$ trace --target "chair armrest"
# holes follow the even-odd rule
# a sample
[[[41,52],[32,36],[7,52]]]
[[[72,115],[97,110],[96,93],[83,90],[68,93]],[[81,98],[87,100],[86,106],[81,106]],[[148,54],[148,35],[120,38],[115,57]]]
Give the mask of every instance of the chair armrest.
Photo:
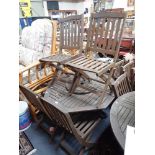
[[[38,61],[37,61],[33,63],[21,69],[20,68],[19,74],[23,73],[23,72],[27,71],[32,68],[42,63]]]

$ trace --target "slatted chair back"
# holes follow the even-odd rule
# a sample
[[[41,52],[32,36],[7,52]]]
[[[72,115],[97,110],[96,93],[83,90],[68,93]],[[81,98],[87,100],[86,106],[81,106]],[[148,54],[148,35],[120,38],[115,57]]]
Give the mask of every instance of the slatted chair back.
[[[115,92],[116,97],[118,97],[124,94],[132,91],[131,85],[130,84],[128,80],[127,74],[125,73],[123,74],[119,77],[118,78],[112,85],[114,89],[114,94]]]
[[[132,68],[133,68],[135,64],[134,65],[134,61],[130,61],[132,62],[129,62],[123,66],[122,67],[122,71],[127,73],[127,78],[128,76],[129,81],[131,81],[131,74]]]
[[[65,112],[65,109],[60,106],[59,107],[59,103],[55,103],[53,106],[52,102],[49,102],[43,98],[41,98],[41,102],[42,102],[44,107],[50,116],[57,124],[59,126],[64,128],[71,133],[73,133],[71,126],[69,122],[70,122],[70,118],[67,112]]]
[[[112,9],[107,9],[104,11],[111,12],[124,12],[124,8],[116,8]]]
[[[35,107],[39,110],[43,112],[48,116],[49,116],[47,113],[40,100],[40,97],[37,95],[33,93],[34,92],[24,86],[20,84],[19,86],[20,90],[24,95],[29,102]]]
[[[62,53],[62,49],[76,50],[80,50],[79,51],[80,54],[82,50],[83,41],[83,37],[84,25],[83,15],[73,15],[75,16],[70,16],[65,18],[59,19],[60,27],[60,53]]]
[[[86,139],[87,137],[101,120],[102,111],[97,111],[90,113],[91,112],[87,113],[87,112],[82,114],[78,113],[75,114],[75,115],[68,112],[59,102],[55,103],[46,99],[42,97],[41,99],[41,103],[42,101],[44,107],[50,116],[57,124],[59,126],[65,129],[70,133],[74,135],[81,144],[86,145]]]
[[[96,13],[91,15],[91,19],[90,23],[86,49],[86,51],[88,54],[92,52],[95,52],[100,53],[104,55],[113,55],[115,59],[116,58],[117,58],[119,50],[122,33],[125,20],[126,16],[126,14],[125,12],[119,13],[121,12],[108,12],[104,11],[106,12]]]
[[[120,61],[115,64],[115,65],[112,77],[115,81],[121,74],[123,74],[123,70],[122,67],[125,63],[125,61],[123,60]]]
[[[135,90],[135,68],[134,70],[135,65],[134,61],[130,61],[132,62],[129,62],[123,66],[122,65],[122,69],[121,70],[125,73],[126,73],[130,84],[131,84],[132,89]]]

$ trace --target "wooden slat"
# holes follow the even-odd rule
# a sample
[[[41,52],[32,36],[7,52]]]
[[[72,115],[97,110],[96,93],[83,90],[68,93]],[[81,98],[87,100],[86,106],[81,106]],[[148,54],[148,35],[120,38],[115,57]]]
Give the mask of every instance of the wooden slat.
[[[118,45],[118,40],[119,36],[118,36],[120,32],[120,30],[119,32],[120,28],[121,20],[117,20],[116,28],[114,37],[112,45],[112,49],[111,47],[112,50],[116,50],[116,46]]]
[[[94,18],[103,18],[101,17],[107,18],[111,17],[112,18],[125,18],[126,17],[126,13],[124,12],[119,13],[121,12],[113,12],[115,13],[111,12],[103,12],[96,14],[94,13],[93,12],[91,16]]]
[[[92,60],[90,60],[92,61],[88,64],[84,66],[88,68],[90,67],[97,64],[100,65],[100,62]]]
[[[73,46],[73,33],[74,35],[73,23],[74,21],[69,22],[71,23],[71,41],[70,46]]]
[[[65,34],[66,46],[68,46],[68,23],[66,22],[64,23],[65,27],[65,32],[66,30]],[[60,43],[61,45],[61,42]]]
[[[106,19],[108,20],[106,24],[105,32],[104,41],[102,47],[104,50],[106,47],[106,46],[108,38],[108,34],[110,26],[110,19]]]
[[[71,22],[68,22],[68,46],[72,46],[70,45],[71,43]]]
[[[40,65],[40,63],[41,62],[37,61],[33,63],[21,69],[20,69],[19,73],[22,73],[28,70],[29,69],[34,68],[32,67],[36,67],[36,65]]]
[[[67,61],[67,65],[69,63],[77,63],[81,61],[87,59],[83,56],[79,57],[68,62]]]
[[[81,19],[81,15],[73,15],[75,16],[71,16],[64,18],[60,18],[59,20],[60,24],[62,22],[67,22],[74,19],[74,20],[78,20]]]
[[[108,63],[98,62],[97,64],[90,67],[90,69],[100,70],[100,69],[105,67],[107,64]]]
[[[73,46],[77,47],[75,46],[77,46],[76,42],[77,34],[77,21],[75,19],[74,24],[74,36],[73,41],[74,39],[73,44]]]
[[[109,35],[108,41],[107,50],[110,50],[110,48],[112,44],[113,40],[113,36],[115,25],[116,20],[112,19],[111,24],[112,24],[110,32],[110,37]]]
[[[36,79],[39,80],[39,75],[38,68],[38,64],[36,67]]]
[[[77,44],[79,45],[81,43],[80,40],[80,33],[81,29],[78,29],[78,33]],[[78,19],[78,27],[80,27],[81,23],[80,19],[79,21]]]
[[[31,79],[30,71],[32,70],[28,69],[28,82],[31,83],[32,82]]]
[[[93,130],[94,127],[98,124],[101,119],[99,118],[95,121],[94,122],[91,126],[91,127],[88,128],[86,132],[85,130],[84,137],[84,138],[89,134],[91,130]]]

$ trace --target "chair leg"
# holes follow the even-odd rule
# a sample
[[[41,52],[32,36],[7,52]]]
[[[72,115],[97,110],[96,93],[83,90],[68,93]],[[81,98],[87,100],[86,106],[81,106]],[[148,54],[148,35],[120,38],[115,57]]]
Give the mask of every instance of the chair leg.
[[[85,148],[83,147],[82,147],[79,153],[79,155],[83,155],[84,153]]]
[[[50,143],[53,143],[54,137],[56,132],[56,128],[54,127],[49,127],[49,129],[48,130],[51,137],[50,138]]]
[[[98,102],[98,105],[96,106],[101,107],[102,106],[104,97],[105,97],[107,90],[108,87],[111,83],[110,82],[113,72],[113,67],[110,71],[109,75],[106,81],[103,92]],[[104,80],[104,77],[103,79],[104,76],[100,76],[100,78]]]
[[[64,139],[65,135],[65,132],[64,131],[61,135],[60,140],[56,146],[56,148],[55,146],[56,150],[58,149],[61,144],[61,143]]]
[[[36,131],[40,126],[40,125],[44,118],[44,115],[42,115],[42,117],[38,120],[39,119],[35,120],[36,122],[36,129],[35,127]]]
[[[74,92],[80,79],[81,75],[79,72],[76,72],[71,86],[69,91],[69,95],[72,95]]]

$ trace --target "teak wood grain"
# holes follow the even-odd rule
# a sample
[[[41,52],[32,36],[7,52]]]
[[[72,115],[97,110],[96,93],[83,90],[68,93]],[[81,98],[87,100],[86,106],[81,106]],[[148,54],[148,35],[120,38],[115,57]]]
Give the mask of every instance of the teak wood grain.
[[[103,90],[103,95],[102,93],[101,98],[97,106],[101,106],[104,97],[109,84],[110,84],[110,80],[113,74],[113,70],[115,66],[116,61],[117,61],[120,44],[126,15],[124,12],[120,13],[104,12],[102,13],[97,13],[91,14],[91,19],[89,27],[88,39],[87,40],[86,51],[85,55],[80,56],[80,57],[67,62],[64,64],[68,67],[72,69],[70,70],[75,70],[79,73],[72,86],[70,90],[70,94],[74,94],[73,93],[78,85],[79,85],[78,82],[82,75],[82,72],[87,71],[95,73],[98,76],[106,82],[105,86]],[[93,58],[89,54],[93,52],[101,53],[104,55],[112,54],[114,57],[112,62],[102,62]],[[104,40],[102,46],[96,45],[98,44],[97,40],[102,37]],[[109,75],[106,80],[105,80],[104,75],[108,72],[106,71],[110,71]]]
[[[124,149],[125,146],[126,132],[127,125],[134,127],[135,127],[135,92],[129,92],[119,97],[116,100],[113,104],[110,111],[110,120],[112,129],[116,138],[123,149]]]
[[[82,51],[83,33],[83,15],[73,15],[75,16],[71,16],[61,19],[59,19],[60,29],[60,42],[59,53],[57,55],[53,55],[49,57],[41,59],[39,60],[43,62],[47,61],[52,63],[53,62],[61,63],[62,64],[66,61],[72,57],[72,52],[70,52],[70,55],[64,55],[62,52],[63,49],[68,49],[72,51],[73,50],[79,50],[79,55]],[[74,36],[74,40],[73,38]]]

